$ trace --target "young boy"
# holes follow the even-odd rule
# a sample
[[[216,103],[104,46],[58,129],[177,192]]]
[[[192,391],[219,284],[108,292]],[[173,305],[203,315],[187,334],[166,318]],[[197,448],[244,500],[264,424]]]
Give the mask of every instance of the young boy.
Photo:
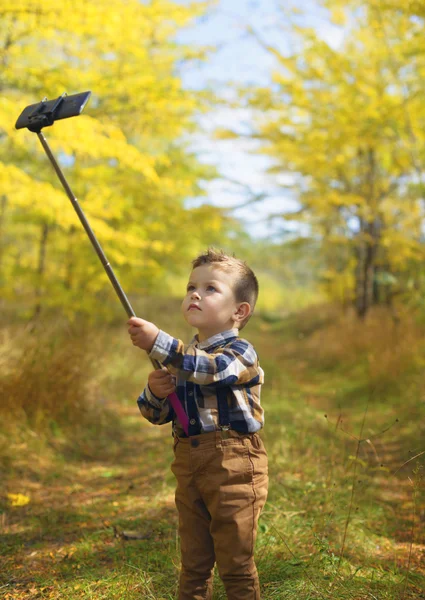
[[[216,563],[229,600],[260,600],[260,594],[257,570],[253,558],[258,519],[266,500],[268,484],[267,455],[258,431],[263,425],[263,410],[260,404],[260,387],[263,382],[263,373],[253,346],[238,335],[251,316],[258,296],[258,282],[252,270],[244,262],[220,252],[210,249],[195,260],[182,307],[184,319],[199,332],[188,345],[160,330],[152,323],[132,316],[128,323],[133,344],[149,352],[152,358],[162,363],[166,369],[153,371],[148,378],[148,384],[137,402],[142,415],[154,424],[173,423],[174,449],[175,458],[171,468],[177,480],[176,505],[178,510],[182,560],[178,600],[210,600],[212,596],[212,572]],[[185,433],[166,397],[175,390],[189,418],[189,437]]]

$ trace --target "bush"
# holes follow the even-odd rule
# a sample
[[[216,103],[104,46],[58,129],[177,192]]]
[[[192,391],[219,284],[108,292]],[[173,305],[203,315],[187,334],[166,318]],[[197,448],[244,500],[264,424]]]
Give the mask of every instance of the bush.
[[[80,330],[77,336],[68,326],[39,324],[20,328],[16,326],[4,328],[1,332],[0,355],[1,372],[0,383],[0,394],[3,399],[0,408],[1,420],[23,420],[36,429],[46,423],[55,422],[68,426],[85,419],[93,409],[95,399],[99,397],[99,388],[101,368],[97,344],[93,342],[93,335],[88,333],[82,336]]]

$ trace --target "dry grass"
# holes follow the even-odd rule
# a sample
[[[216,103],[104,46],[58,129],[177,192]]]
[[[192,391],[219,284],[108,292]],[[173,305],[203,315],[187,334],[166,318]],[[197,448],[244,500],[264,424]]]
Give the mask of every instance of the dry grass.
[[[81,332],[75,333],[69,327],[60,328],[43,324],[36,327],[6,327],[1,331],[0,360],[2,375],[0,381],[0,394],[3,399],[1,412],[11,418],[27,421],[30,426],[37,428],[47,421],[54,421],[60,423],[71,423],[77,418],[83,420],[89,409],[99,397],[99,379],[96,375],[100,368],[99,356],[92,344],[91,335],[82,336]]]
[[[375,393],[384,393],[389,389],[396,390],[411,384],[413,378],[415,385],[421,385],[417,378],[425,366],[425,329],[413,314],[401,314],[396,320],[387,309],[373,309],[362,323],[352,311],[343,312],[333,306],[324,306],[320,308],[309,309],[299,314],[291,327],[298,332],[281,349],[285,358],[295,357],[305,363],[306,367],[323,370],[341,370],[346,374],[352,369],[362,371]]]

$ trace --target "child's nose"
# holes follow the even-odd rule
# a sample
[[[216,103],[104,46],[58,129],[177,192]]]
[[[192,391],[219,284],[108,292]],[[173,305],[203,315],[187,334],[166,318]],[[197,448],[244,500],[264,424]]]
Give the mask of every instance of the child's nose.
[[[195,298],[200,299],[200,294],[195,290],[194,290],[191,295],[192,300],[193,299]]]

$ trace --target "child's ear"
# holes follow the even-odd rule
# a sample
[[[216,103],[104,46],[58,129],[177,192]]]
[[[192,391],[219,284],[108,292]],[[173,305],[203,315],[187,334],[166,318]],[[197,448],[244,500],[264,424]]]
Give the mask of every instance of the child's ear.
[[[251,311],[251,307],[249,303],[247,302],[242,302],[238,307],[235,313],[235,321],[239,323],[243,321],[250,315]]]

